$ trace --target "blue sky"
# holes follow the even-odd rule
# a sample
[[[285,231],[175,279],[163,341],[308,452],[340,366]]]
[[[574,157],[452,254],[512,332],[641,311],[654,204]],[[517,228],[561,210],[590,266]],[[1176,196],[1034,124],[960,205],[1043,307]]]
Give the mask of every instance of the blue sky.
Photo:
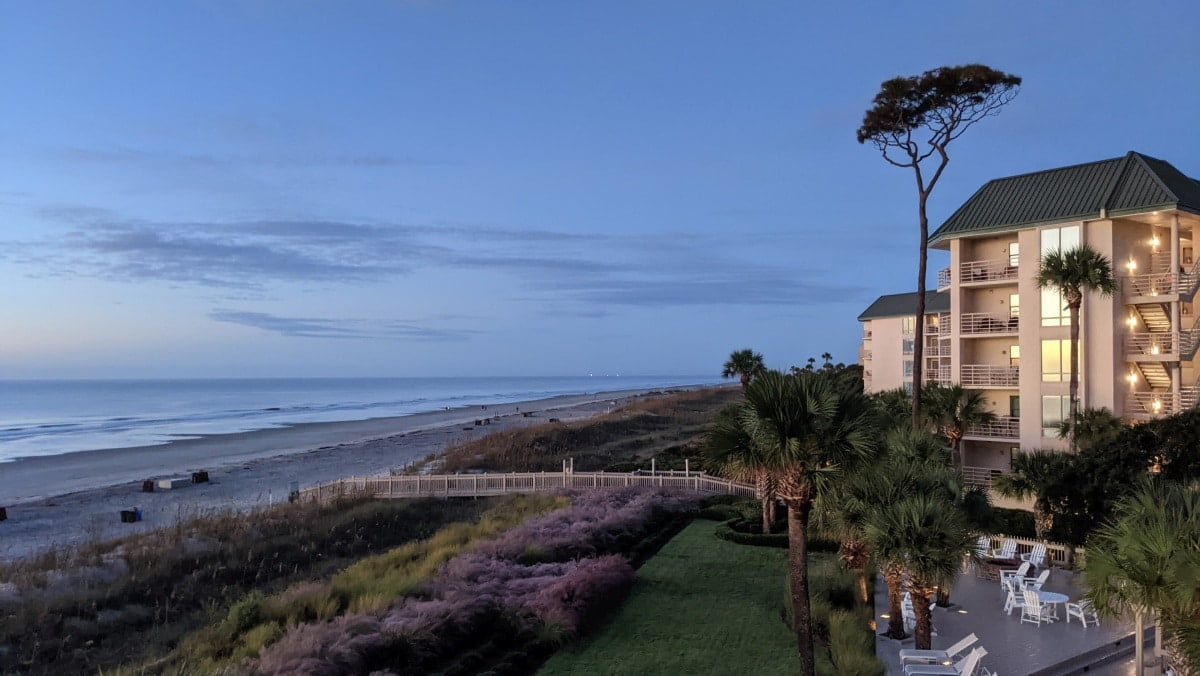
[[[989,178],[1116,156],[1132,149],[1169,161],[1190,176],[1200,176],[1198,2],[835,3],[761,2],[426,2],[5,2],[0,5],[0,310],[0,377],[48,377],[677,374],[714,372],[732,349],[751,346],[782,368],[828,351],[847,363],[857,358],[858,313],[878,295],[914,289],[917,239],[913,179],[853,135],[881,81],[943,65],[980,62],[1024,77],[1022,92],[1000,115],[977,125],[951,147],[952,161],[930,204],[934,227]],[[946,262],[935,252],[930,273]]]

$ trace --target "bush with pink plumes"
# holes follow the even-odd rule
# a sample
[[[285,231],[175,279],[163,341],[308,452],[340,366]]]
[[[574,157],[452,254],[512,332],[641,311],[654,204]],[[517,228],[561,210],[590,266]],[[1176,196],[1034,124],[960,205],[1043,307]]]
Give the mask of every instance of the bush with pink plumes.
[[[296,626],[277,642],[263,649],[259,659],[242,665],[252,671],[270,674],[349,674],[387,668],[399,674],[441,672],[473,673],[487,667],[499,673],[520,668],[519,662],[549,649],[555,642],[584,630],[625,598],[636,580],[633,568],[623,555],[636,550],[652,535],[697,505],[695,500],[663,492],[621,489],[572,493],[572,506],[530,520],[450,560],[424,589],[426,598],[403,598],[377,615],[356,615],[322,623]]]

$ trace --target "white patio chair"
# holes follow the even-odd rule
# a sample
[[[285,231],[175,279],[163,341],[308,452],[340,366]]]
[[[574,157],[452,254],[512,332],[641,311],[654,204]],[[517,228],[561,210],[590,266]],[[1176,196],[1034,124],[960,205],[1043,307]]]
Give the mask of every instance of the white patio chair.
[[[1029,571],[1031,564],[1027,562],[1020,565],[1015,571],[1000,571],[1000,582],[1003,588],[1005,580],[1011,580],[1018,581],[1024,578],[1027,572]]]
[[[928,650],[904,649],[899,652],[901,665],[929,663],[938,663],[952,660],[958,657],[978,640],[976,634],[972,633],[944,650]]]
[[[1007,615],[1011,615],[1013,609],[1023,609],[1024,605],[1024,595],[1016,590],[1018,586],[1012,579],[1005,582],[1006,594],[1006,601],[1003,610]]]
[[[1030,552],[1020,555],[1021,560],[1029,563],[1036,568],[1041,568],[1045,563],[1047,553],[1047,549],[1045,543],[1038,543],[1033,546]]]
[[[1033,623],[1040,627],[1041,622],[1050,623],[1053,618],[1053,609],[1052,604],[1045,604],[1040,600],[1038,592],[1026,589],[1022,591],[1024,602],[1024,606],[1022,610],[1021,623],[1028,622]]]
[[[977,541],[976,553],[981,557],[988,557],[991,551],[991,538],[988,536],[980,536]]]
[[[1072,617],[1078,617],[1082,625],[1086,630],[1088,621],[1090,621],[1097,626],[1099,625],[1098,615],[1088,600],[1081,600],[1077,602],[1069,602],[1066,604],[1066,623],[1069,624]]]
[[[925,664],[910,664],[904,666],[904,676],[975,676],[980,667],[980,663],[983,657],[987,655],[987,651],[981,647],[976,647],[960,660],[951,665]]]
[[[1013,538],[1008,538],[1003,541],[1001,547],[993,549],[989,552],[990,558],[1009,559],[1015,558],[1017,543]]]
[[[1037,578],[1028,578],[1030,577],[1018,578],[1024,588],[1033,590],[1034,591],[1041,591],[1050,574],[1051,570],[1048,567],[1041,572]]]

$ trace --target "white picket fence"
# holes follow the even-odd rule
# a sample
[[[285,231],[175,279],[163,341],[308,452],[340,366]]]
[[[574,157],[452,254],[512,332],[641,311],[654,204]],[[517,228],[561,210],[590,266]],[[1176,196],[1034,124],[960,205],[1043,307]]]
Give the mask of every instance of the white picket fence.
[[[706,494],[728,494],[752,497],[756,494],[752,485],[711,476],[701,472],[680,472],[628,473],[563,471],[565,472],[452,474],[432,475],[352,477],[313,486],[299,491],[299,499],[322,501],[349,494],[367,495],[383,499],[434,497],[481,497],[515,493],[549,491],[567,488],[580,489],[639,486],[666,488]]]

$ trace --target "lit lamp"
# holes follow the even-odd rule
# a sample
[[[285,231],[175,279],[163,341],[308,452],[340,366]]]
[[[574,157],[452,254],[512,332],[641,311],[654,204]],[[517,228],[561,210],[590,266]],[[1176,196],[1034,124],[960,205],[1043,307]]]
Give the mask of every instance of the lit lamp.
[[[1131,257],[1126,264],[1126,266],[1131,275],[1136,269],[1137,265],[1136,261]]]
[[[1151,354],[1153,355],[1157,355],[1160,353],[1160,349],[1158,345],[1155,344],[1151,346]]]
[[[1156,399],[1152,402],[1152,406],[1154,413],[1159,413],[1162,408],[1162,404],[1161,400]]]
[[[1131,330],[1132,329],[1136,328],[1137,321],[1136,317],[1132,314],[1130,314],[1127,320],[1127,324]]]
[[[1160,240],[1157,234],[1152,236],[1150,242],[1151,246],[1156,249],[1160,246]]]
[[[1131,371],[1127,376],[1127,379],[1131,387],[1135,386],[1137,381],[1137,376],[1135,372]]]

